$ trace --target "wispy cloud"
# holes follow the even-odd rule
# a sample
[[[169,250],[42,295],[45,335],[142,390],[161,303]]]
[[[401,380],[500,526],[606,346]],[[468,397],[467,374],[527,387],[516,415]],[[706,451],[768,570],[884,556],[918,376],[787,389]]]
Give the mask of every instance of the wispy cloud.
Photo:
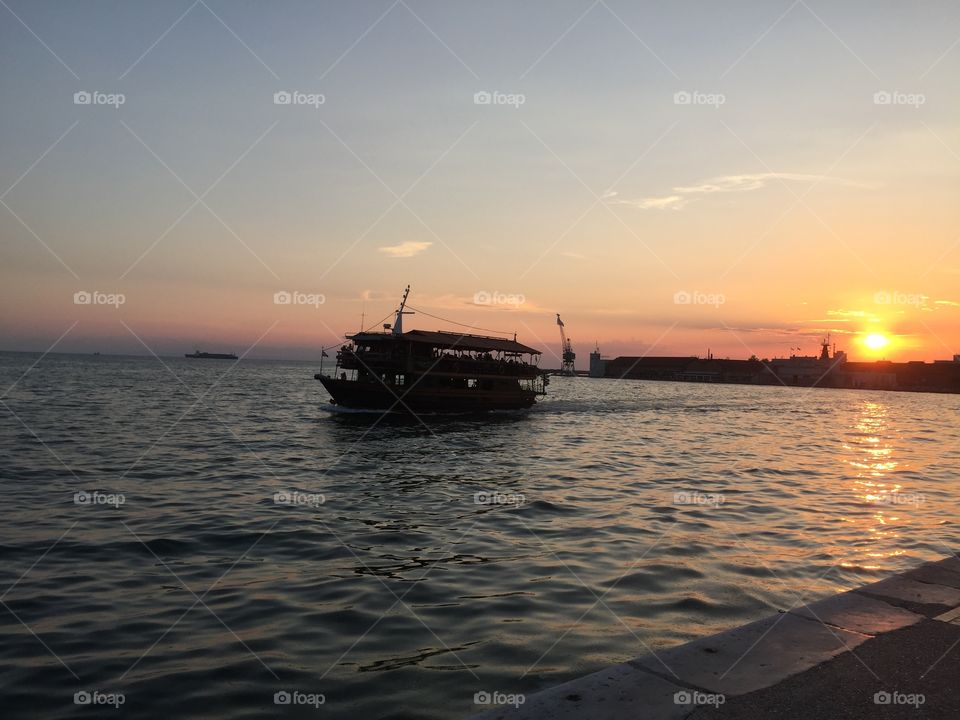
[[[825,312],[832,321],[847,322],[856,319],[877,320],[878,316],[873,313],[861,310],[829,309]]]
[[[953,301],[949,300],[935,300],[934,303],[936,305],[948,306],[953,307],[960,307],[960,302]]]
[[[397,245],[377,248],[379,251],[391,257],[400,258],[412,257],[428,249],[434,243],[421,241],[408,241]]]
[[[670,196],[644,198],[637,200],[620,200],[618,204],[628,204],[643,210],[652,209],[679,209],[683,207],[688,203],[688,199],[684,198],[679,195],[668,195]]]
[[[603,197],[613,204],[629,205],[643,210],[654,209],[671,209],[676,210],[686,206],[694,197],[707,194],[752,191],[766,187],[772,181],[783,181],[813,183],[823,183],[846,187],[869,188],[874,186],[847,179],[817,175],[795,173],[768,172],[764,173],[728,175],[710,178],[693,185],[672,187],[672,194],[634,199],[619,198],[617,192],[609,190]]]
[[[395,290],[392,294],[384,291],[378,290],[364,289],[360,295],[360,300],[365,302],[374,301],[372,302],[387,300],[393,300],[400,296]]]

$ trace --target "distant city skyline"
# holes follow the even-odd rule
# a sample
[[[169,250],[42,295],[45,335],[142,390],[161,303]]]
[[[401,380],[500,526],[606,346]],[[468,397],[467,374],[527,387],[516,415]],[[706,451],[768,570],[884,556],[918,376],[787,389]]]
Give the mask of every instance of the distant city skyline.
[[[210,0],[157,3],[51,3],[8,0],[0,6],[3,106],[0,110],[0,350],[178,355],[195,349],[308,360],[352,331],[388,315],[411,284],[409,328],[445,328],[434,316],[512,334],[545,352],[542,365],[559,365],[556,313],[561,313],[582,369],[596,343],[605,355],[713,355],[720,357],[813,355],[826,333],[853,359],[945,360],[960,352],[960,99],[954,86],[960,65],[960,7],[943,1],[918,7],[804,1],[641,5],[616,0],[462,4],[415,0],[250,6]]]

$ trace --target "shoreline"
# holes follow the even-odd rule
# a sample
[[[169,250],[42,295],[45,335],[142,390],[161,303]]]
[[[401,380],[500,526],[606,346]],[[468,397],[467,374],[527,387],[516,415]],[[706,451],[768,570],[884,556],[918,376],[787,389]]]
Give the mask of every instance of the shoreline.
[[[896,575],[716,634],[617,664],[530,695],[520,706],[483,709],[470,720],[637,720],[716,720],[739,718],[800,718],[807,720],[842,718],[960,718],[960,686],[955,682],[960,668],[960,558],[952,556],[926,563]]]

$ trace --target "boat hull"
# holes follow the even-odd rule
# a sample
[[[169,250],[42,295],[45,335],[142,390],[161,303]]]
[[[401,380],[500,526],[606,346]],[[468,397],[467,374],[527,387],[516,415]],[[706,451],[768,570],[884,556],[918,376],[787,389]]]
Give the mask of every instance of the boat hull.
[[[319,375],[315,378],[320,380],[336,405],[348,408],[378,410],[399,412],[466,413],[529,408],[535,403],[536,392],[519,388],[514,391],[481,391],[469,388],[460,389],[448,388],[389,387],[379,383],[344,380]]]

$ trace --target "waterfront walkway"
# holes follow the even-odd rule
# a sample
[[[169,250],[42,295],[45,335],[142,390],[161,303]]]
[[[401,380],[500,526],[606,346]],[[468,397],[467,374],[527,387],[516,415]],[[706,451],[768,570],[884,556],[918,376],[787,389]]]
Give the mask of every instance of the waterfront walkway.
[[[477,715],[475,720],[684,720],[769,719],[836,720],[846,718],[960,718],[960,559],[952,556],[887,579],[715,635],[620,664],[527,697],[520,707],[500,708]]]

